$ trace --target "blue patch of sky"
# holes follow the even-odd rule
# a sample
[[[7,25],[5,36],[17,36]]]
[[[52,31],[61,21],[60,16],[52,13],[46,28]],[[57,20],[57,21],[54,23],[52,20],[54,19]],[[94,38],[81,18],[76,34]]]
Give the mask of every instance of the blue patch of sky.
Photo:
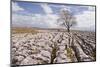
[[[23,8],[24,9],[26,9],[22,12],[19,13],[23,13],[34,14],[32,13],[37,14],[44,14],[44,12],[42,8],[43,7],[39,7],[41,6],[37,3],[36,5],[36,3],[24,2],[17,2],[19,6]]]
[[[52,8],[53,12],[53,14],[59,14],[60,8],[61,10],[61,7],[57,7],[49,6]]]
[[[14,14],[22,15],[25,16],[23,15],[28,16],[33,16],[33,14],[26,11],[16,11],[18,12],[15,11],[11,13]]]
[[[84,6],[69,6],[72,8],[70,8],[73,14],[78,15],[76,14],[81,14],[85,11],[88,11],[88,7]]]
[[[65,5],[63,6],[67,6],[71,11],[71,13],[75,15],[83,13],[84,11],[88,11],[88,6],[84,6],[74,5]],[[52,7],[52,4],[50,4],[50,6],[54,12],[52,13],[55,14],[59,14],[59,12],[62,8],[63,7],[59,7],[63,5],[56,4],[54,6],[54,3]]]
[[[30,14],[28,15],[35,14],[45,14],[44,10],[43,9],[40,4],[42,3],[38,3],[24,2],[17,2],[19,6],[23,8],[25,10],[23,11],[19,11],[16,13],[21,14]],[[88,6],[84,6],[76,5],[66,4],[65,6],[69,7],[70,11],[71,9],[72,14],[76,15],[79,14],[83,13],[84,11],[88,11]],[[59,14],[59,10],[63,7],[59,7],[63,5],[64,4],[49,4],[48,2],[48,6],[51,7],[52,11],[53,9],[53,14]],[[55,7],[56,6],[58,7]]]

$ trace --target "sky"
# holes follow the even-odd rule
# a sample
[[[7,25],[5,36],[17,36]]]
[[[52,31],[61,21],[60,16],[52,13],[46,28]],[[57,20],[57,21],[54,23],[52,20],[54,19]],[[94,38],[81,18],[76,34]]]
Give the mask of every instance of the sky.
[[[77,5],[65,4],[61,4],[45,3],[41,3],[31,2],[27,2],[13,1],[12,4],[12,26],[15,27],[32,27],[47,28],[65,28],[61,26],[57,23],[57,19],[59,18],[59,11],[63,9],[66,9],[70,11],[76,19],[77,25],[76,24],[73,28],[72,26],[72,29],[81,30],[91,31],[95,31],[95,7],[93,6],[87,6]]]

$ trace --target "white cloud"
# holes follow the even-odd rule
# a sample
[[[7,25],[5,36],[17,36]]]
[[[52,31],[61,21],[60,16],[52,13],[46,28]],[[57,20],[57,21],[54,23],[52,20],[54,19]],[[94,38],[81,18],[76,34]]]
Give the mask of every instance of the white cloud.
[[[33,14],[33,16],[28,16],[14,13],[13,12],[12,21],[13,26],[21,26],[34,27],[38,27],[51,28],[55,28],[59,27],[57,23],[58,15],[52,14],[53,12],[52,8],[46,3],[42,3],[44,4],[40,4],[40,5],[43,9],[46,14],[45,15],[39,14]],[[13,8],[13,11],[16,11],[25,10],[18,5],[18,4],[13,2],[12,4]],[[66,6],[61,6],[64,7]]]
[[[13,14],[12,18],[12,22],[13,26],[19,26],[34,27],[49,28],[60,28],[62,27],[57,24],[57,19],[60,17],[58,15],[52,14],[43,15],[39,14],[33,14],[33,16],[29,16],[23,15],[19,14],[21,15],[17,14]],[[95,12],[90,11],[85,11],[83,14],[79,14],[74,17],[76,17],[76,21],[78,22],[76,27],[74,29],[84,30],[88,30],[93,31],[95,30]]]
[[[33,14],[33,16],[29,16],[16,14],[14,13],[12,17],[12,22],[13,26],[20,26],[35,27],[50,28],[56,28],[60,27],[57,23],[57,18],[58,20],[59,16],[55,14],[52,14],[53,12],[52,8],[49,6],[47,5],[49,4],[44,3],[42,4],[41,5],[41,6],[44,10],[46,14],[45,15],[39,14]],[[73,29],[87,30],[95,30],[95,12],[92,10],[95,9],[91,7],[90,6],[89,11],[85,11],[81,14],[75,15],[76,19],[77,23],[78,22],[76,27]],[[25,10],[19,6],[18,5],[18,4],[13,2],[13,11],[14,11]],[[62,9],[66,9],[70,10],[70,7],[68,7],[64,5],[60,6]],[[53,7],[57,7],[59,6],[55,6]]]
[[[20,7],[17,3],[13,2],[12,3],[12,11],[23,11],[24,9]]]
[[[77,20],[77,24],[76,28],[82,30],[95,30],[95,12],[93,11],[85,11],[81,14],[76,15]]]
[[[71,11],[70,7],[63,5],[59,7],[61,7],[61,10],[67,10],[71,12]]]
[[[72,7],[65,5],[53,5],[53,4],[49,6],[56,8],[65,9],[69,11],[71,11],[70,7],[71,8]]]
[[[22,15],[18,14],[12,14],[12,26],[20,26],[18,27],[25,26],[30,26],[32,24],[32,20],[31,16]]]
[[[88,10],[93,11],[95,11],[95,7],[93,6],[88,6]]]
[[[53,26],[53,28],[57,28],[58,27],[57,22],[58,16],[53,14],[48,14],[46,20],[46,21],[52,29]]]
[[[35,17],[31,17],[33,18],[34,23],[37,22],[40,24],[43,24],[45,28],[45,26],[48,26],[48,28],[57,28],[57,24],[56,21],[58,17],[58,16],[53,14],[49,14],[45,15],[35,14]]]
[[[50,14],[54,13],[53,12],[51,8],[49,7],[47,3],[43,3],[42,5],[41,3],[41,6],[45,12],[45,13]]]
[[[12,18],[12,22],[13,26],[21,26],[32,27],[36,27],[49,28],[57,28],[57,26],[56,19],[59,17],[57,15],[51,14],[44,15],[38,14],[34,14],[34,16],[29,16],[16,14],[13,14]]]

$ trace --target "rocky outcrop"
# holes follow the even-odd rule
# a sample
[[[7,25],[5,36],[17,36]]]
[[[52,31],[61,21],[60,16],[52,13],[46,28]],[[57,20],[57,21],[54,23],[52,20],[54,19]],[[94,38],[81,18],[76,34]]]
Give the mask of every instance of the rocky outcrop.
[[[96,48],[95,41],[91,40],[89,40],[86,38],[84,38],[84,36],[80,34],[78,36],[78,33],[76,34],[64,32],[50,32],[46,33],[46,32],[44,33],[40,33],[34,34],[30,33],[18,34],[12,34],[12,49],[11,47],[12,51],[12,64],[22,65],[43,64],[61,63],[76,62],[89,61],[93,61],[97,60],[95,58],[95,50]]]

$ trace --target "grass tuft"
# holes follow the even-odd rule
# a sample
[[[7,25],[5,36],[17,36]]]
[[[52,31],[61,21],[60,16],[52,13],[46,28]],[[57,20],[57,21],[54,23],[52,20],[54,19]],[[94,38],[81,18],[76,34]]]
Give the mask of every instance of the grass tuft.
[[[72,49],[71,48],[67,48],[66,50],[67,52],[67,56],[70,60],[71,58],[71,61],[73,61],[74,55],[72,52]]]

